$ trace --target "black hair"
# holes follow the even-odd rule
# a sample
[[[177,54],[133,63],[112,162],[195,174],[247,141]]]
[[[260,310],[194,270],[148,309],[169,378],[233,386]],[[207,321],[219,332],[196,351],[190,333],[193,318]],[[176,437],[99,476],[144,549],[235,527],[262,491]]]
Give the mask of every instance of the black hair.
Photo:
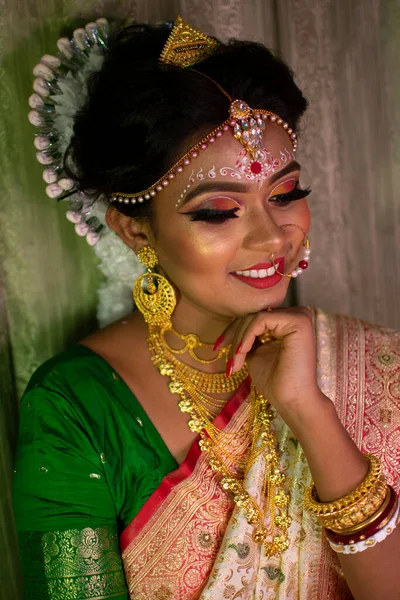
[[[228,118],[229,100],[213,82],[197,72],[206,74],[223,87],[231,97],[244,100],[253,108],[263,108],[276,113],[286,121],[293,130],[297,129],[299,120],[307,106],[307,102],[294,81],[292,72],[285,63],[262,44],[244,41],[233,41],[220,45],[216,53],[196,65],[192,69],[160,64],[159,57],[171,30],[168,25],[154,26],[139,24],[124,28],[110,39],[109,48],[101,72],[94,74],[89,82],[89,97],[84,107],[77,115],[72,139],[66,155],[66,166],[78,189],[95,198],[117,192],[134,193],[149,187],[167,172],[179,158],[205,135]],[[150,216],[151,200],[140,204],[115,204],[115,208],[132,217]]]

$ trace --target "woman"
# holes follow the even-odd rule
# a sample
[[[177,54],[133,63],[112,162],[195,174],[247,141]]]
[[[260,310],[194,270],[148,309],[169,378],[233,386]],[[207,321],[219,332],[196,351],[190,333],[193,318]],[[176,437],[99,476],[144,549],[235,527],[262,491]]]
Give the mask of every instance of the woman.
[[[291,278],[302,275],[310,260],[308,190],[301,187],[295,130],[307,105],[288,68],[261,45],[241,41],[224,45],[177,20],[175,27],[132,26],[111,40],[102,69],[90,79],[88,100],[75,119],[74,132],[65,166],[77,189],[93,197],[108,197],[107,224],[139,258],[148,271],[135,282],[134,295],[138,311],[99,331],[45,364],[34,375],[23,398],[15,481],[15,506],[27,598],[93,598],[188,599],[196,598],[375,599],[399,597],[395,565],[399,558],[398,409],[399,336],[393,332],[305,307],[281,308]],[[59,178],[54,195],[69,185]],[[34,118],[41,119],[48,102]]]

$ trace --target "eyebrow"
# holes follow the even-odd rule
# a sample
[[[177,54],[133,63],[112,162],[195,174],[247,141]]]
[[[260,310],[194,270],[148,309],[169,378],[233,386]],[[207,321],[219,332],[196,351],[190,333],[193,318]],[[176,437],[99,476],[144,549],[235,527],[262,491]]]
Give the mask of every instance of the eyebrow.
[[[246,184],[237,182],[215,181],[208,182],[202,182],[195,188],[189,191],[182,203],[180,204],[180,208],[186,204],[195,197],[206,192],[234,191],[240,193],[244,193],[249,191],[249,184]],[[282,169],[278,172],[274,173],[268,180],[269,184],[272,185],[282,177],[296,170],[301,170],[301,167],[299,163],[295,161],[291,161]]]

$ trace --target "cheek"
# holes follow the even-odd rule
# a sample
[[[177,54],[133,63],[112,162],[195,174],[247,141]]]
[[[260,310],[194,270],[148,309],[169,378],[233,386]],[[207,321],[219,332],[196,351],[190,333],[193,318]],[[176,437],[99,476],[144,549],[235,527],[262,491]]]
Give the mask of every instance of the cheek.
[[[294,203],[293,208],[290,212],[290,216],[288,219],[288,215],[283,215],[283,221],[288,222],[290,221],[298,225],[308,232],[310,227],[311,219],[310,211],[307,199],[303,199]]]
[[[311,221],[311,216],[309,207],[308,203],[306,199],[305,199],[301,201],[300,210],[300,217],[302,221],[303,225],[302,225],[304,229],[308,231],[310,227]]]
[[[185,270],[189,276],[193,274],[205,273],[211,276],[214,269],[218,268],[219,274],[222,264],[227,269],[230,262],[235,256],[239,246],[241,237],[235,233],[235,229],[229,221],[226,225],[209,225],[198,222],[181,222],[171,218],[169,227],[164,229],[157,242],[160,260],[166,270],[171,276],[181,270]]]

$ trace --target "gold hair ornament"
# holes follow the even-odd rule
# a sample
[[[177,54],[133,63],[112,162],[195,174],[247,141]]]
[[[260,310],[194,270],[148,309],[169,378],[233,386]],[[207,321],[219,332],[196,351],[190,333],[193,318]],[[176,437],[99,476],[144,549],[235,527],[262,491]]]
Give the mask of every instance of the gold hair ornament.
[[[267,121],[278,124],[286,131],[292,145],[293,153],[297,148],[297,137],[291,126],[278,115],[270,111],[262,109],[252,109],[245,101],[238,99],[233,99],[220,85],[207,75],[192,69],[201,76],[211,81],[229,100],[229,118],[211,132],[196,144],[161,177],[152,185],[146,189],[133,193],[119,192],[113,192],[110,199],[111,203],[137,204],[149,200],[169,185],[171,181],[196,159],[201,151],[205,150],[226,132],[232,130],[234,136],[248,152],[252,159],[250,170],[255,175],[260,174],[263,168],[262,159],[262,140]],[[186,24],[179,17],[165,45],[160,57],[160,62],[186,68],[200,62],[215,52],[219,46],[218,42]]]
[[[160,56],[160,63],[175,65],[184,68],[189,67],[204,60],[211,55],[215,53],[219,46],[219,42],[187,24],[183,20],[179,15]]]

